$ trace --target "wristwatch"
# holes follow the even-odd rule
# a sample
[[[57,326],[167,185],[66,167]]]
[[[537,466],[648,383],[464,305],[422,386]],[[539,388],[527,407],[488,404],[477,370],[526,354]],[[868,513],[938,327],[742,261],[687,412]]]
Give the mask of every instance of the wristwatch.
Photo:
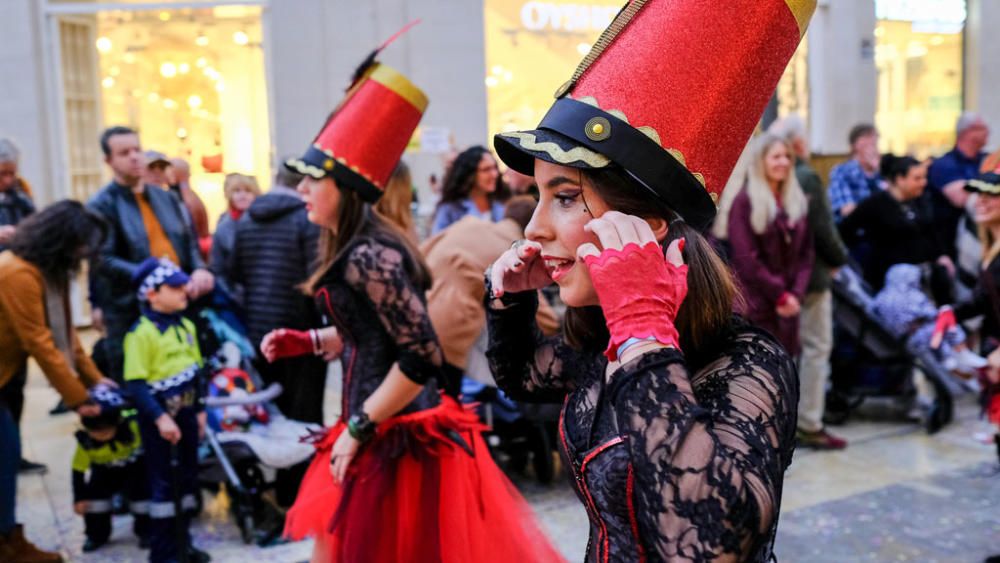
[[[377,424],[370,419],[366,413],[360,412],[349,417],[347,424],[347,429],[350,435],[361,443],[365,443],[375,436]]]

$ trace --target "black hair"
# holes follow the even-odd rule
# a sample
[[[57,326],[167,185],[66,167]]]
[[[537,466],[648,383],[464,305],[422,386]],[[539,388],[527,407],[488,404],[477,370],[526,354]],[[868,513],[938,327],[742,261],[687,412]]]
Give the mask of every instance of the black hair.
[[[446,172],[442,184],[442,195],[439,205],[462,200],[468,196],[474,186],[479,165],[485,154],[492,154],[485,146],[477,145],[464,150],[457,156],[450,167]],[[505,201],[508,197],[509,188],[503,183],[498,173],[495,191],[489,195],[489,201]]]
[[[137,135],[137,133],[134,129],[124,126],[113,126],[104,130],[101,134],[99,139],[102,152],[106,157],[110,156],[111,152],[109,141],[111,137],[118,135]]]
[[[107,233],[107,225],[100,216],[88,210],[79,202],[71,200],[61,200],[20,222],[9,244],[9,248],[13,253],[36,266],[47,280],[59,285],[65,284],[78,270],[82,260],[97,252]]]
[[[860,138],[876,134],[878,129],[873,125],[868,123],[856,124],[851,128],[848,136],[849,144],[852,147]]]
[[[908,155],[898,156],[888,153],[881,156],[879,171],[884,178],[891,183],[897,178],[907,176],[912,168],[920,165],[921,163],[913,157]]]
[[[275,184],[295,189],[302,180],[304,175],[293,171],[283,164],[283,163],[289,159],[284,159],[281,164],[278,165],[278,169],[275,175]]]

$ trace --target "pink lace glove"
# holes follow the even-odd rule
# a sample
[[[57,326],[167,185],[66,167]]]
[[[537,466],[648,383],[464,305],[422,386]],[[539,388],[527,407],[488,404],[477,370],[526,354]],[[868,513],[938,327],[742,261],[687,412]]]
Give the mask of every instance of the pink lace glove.
[[[641,245],[630,241],[621,249],[605,249],[598,255],[584,258],[606,319],[611,338],[605,353],[609,360],[616,361],[619,347],[630,338],[653,339],[663,344],[679,348],[679,336],[674,323],[679,308],[687,293],[687,265],[673,265],[665,259],[662,248],[655,241]],[[682,251],[684,241],[680,240],[678,246]]]

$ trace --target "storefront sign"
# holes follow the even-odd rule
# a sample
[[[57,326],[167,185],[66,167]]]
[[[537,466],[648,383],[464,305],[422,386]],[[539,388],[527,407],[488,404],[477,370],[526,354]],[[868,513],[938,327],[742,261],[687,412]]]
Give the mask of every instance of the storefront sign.
[[[609,25],[621,8],[621,5],[610,5],[598,6],[581,4],[531,1],[524,4],[520,11],[520,19],[524,28],[531,31],[546,31],[601,32]]]
[[[876,18],[883,20],[906,21],[914,23],[914,27],[926,32],[952,33],[960,31],[964,25],[967,15],[966,0],[876,0]]]

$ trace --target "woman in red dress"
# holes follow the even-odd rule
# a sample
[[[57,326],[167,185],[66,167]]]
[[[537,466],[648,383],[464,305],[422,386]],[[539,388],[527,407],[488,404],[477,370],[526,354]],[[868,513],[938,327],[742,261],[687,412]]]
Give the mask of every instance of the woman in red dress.
[[[426,106],[426,96],[401,75],[370,57],[315,141],[302,158],[289,160],[285,165],[306,176],[297,188],[307,203],[309,220],[323,227],[319,267],[307,282],[327,327],[307,332],[278,329],[263,339],[262,350],[268,359],[306,353],[340,356],[344,367],[341,418],[316,441],[317,454],[303,481],[295,504],[287,515],[286,535],[294,539],[316,537],[315,561],[395,562],[400,561],[551,561],[561,559],[537,527],[528,505],[496,466],[480,434],[484,428],[475,414],[455,401],[458,382],[444,380],[444,357],[426,310],[425,293],[430,286],[429,272],[407,236],[371,210],[371,204],[379,198]]]

